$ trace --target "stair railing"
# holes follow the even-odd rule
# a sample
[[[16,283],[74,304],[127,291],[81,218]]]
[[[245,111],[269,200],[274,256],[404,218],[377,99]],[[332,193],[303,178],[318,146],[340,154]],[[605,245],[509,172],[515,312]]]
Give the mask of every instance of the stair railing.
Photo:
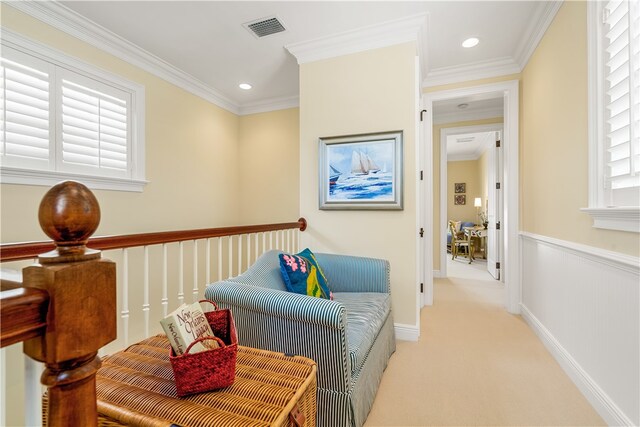
[[[89,237],[97,228],[100,218],[99,204],[91,192],[81,184],[68,181],[51,188],[40,205],[39,218],[42,229],[53,241],[0,244],[0,261],[3,267],[21,261],[35,259],[36,263],[9,277],[2,275],[0,298],[0,347],[24,341],[23,352],[34,360],[45,362],[41,380],[49,395],[48,415],[49,425],[96,425],[95,374],[100,365],[99,355],[112,352],[160,331],[158,321],[185,300],[190,292],[193,301],[201,298],[206,284],[240,273],[267,250],[276,249],[292,252],[299,251],[299,233],[306,229],[306,219],[300,218],[297,222],[202,229],[101,237]],[[38,365],[26,359],[25,387],[32,396],[26,395],[24,425],[35,425],[41,421],[40,390],[33,386],[39,373]],[[3,379],[0,399],[5,399],[9,391]],[[2,373],[13,363],[2,357]],[[115,261],[102,259],[102,251]],[[190,282],[191,290],[184,289]]]

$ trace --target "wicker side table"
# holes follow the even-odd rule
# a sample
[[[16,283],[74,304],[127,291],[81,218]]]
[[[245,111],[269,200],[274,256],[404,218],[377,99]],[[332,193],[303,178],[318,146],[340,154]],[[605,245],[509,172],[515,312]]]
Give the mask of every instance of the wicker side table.
[[[102,367],[97,374],[97,386],[99,425],[106,426],[122,425],[141,426],[230,426],[296,426],[291,414],[298,414],[298,420],[304,419],[304,426],[313,427],[316,422],[316,363],[302,356],[286,356],[279,353],[239,346],[238,350],[235,382],[231,387],[181,398],[177,398],[172,369],[168,359],[169,345],[165,335],[157,335],[135,344],[124,350],[104,358]]]

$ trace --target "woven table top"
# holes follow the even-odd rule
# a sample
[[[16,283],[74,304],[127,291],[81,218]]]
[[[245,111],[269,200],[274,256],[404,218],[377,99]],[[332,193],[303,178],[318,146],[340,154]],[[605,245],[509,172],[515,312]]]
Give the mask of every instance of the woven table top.
[[[235,382],[232,386],[213,391],[178,399],[169,358],[169,345],[165,335],[157,335],[133,345],[123,351],[104,357],[102,366],[97,375],[98,410],[100,414],[100,425],[177,426],[289,426],[289,414],[297,404],[306,417],[305,426],[315,426],[316,406],[316,365],[314,361],[300,356],[286,356],[280,353],[238,346]]]

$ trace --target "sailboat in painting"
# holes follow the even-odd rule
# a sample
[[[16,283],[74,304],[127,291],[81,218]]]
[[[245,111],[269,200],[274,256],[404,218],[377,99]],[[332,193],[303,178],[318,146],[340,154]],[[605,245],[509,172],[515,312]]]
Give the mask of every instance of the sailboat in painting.
[[[375,163],[371,157],[361,151],[353,151],[352,154],[351,169],[351,173],[357,175],[364,175],[377,172],[381,170],[379,166]]]
[[[341,174],[342,176],[342,172],[341,172],[331,165],[330,166],[330,173],[329,182],[330,186],[336,184],[339,178]]]

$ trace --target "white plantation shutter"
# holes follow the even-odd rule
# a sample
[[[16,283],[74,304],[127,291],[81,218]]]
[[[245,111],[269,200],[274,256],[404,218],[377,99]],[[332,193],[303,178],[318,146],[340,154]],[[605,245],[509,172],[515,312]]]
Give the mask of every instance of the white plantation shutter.
[[[640,37],[640,15],[637,1],[609,1],[603,8],[602,50],[604,103],[605,171],[604,184],[608,193],[608,205],[619,206],[638,206],[640,199]]]
[[[0,110],[0,156],[3,165],[30,167],[49,168],[51,155],[50,146],[51,135],[50,102],[50,64],[28,56],[9,48],[3,48],[0,70],[0,89],[1,95]]]
[[[91,188],[130,191],[142,191],[146,183],[145,176],[144,148],[145,120],[145,87],[41,44],[24,38],[8,29],[3,29],[0,47],[0,181],[6,183],[50,186],[66,179],[80,180]]]
[[[63,77],[61,81],[61,142],[61,168],[80,171],[99,170],[101,174],[116,176],[129,176],[128,157],[130,143],[128,119],[129,94],[88,79],[73,78],[74,82]]]

